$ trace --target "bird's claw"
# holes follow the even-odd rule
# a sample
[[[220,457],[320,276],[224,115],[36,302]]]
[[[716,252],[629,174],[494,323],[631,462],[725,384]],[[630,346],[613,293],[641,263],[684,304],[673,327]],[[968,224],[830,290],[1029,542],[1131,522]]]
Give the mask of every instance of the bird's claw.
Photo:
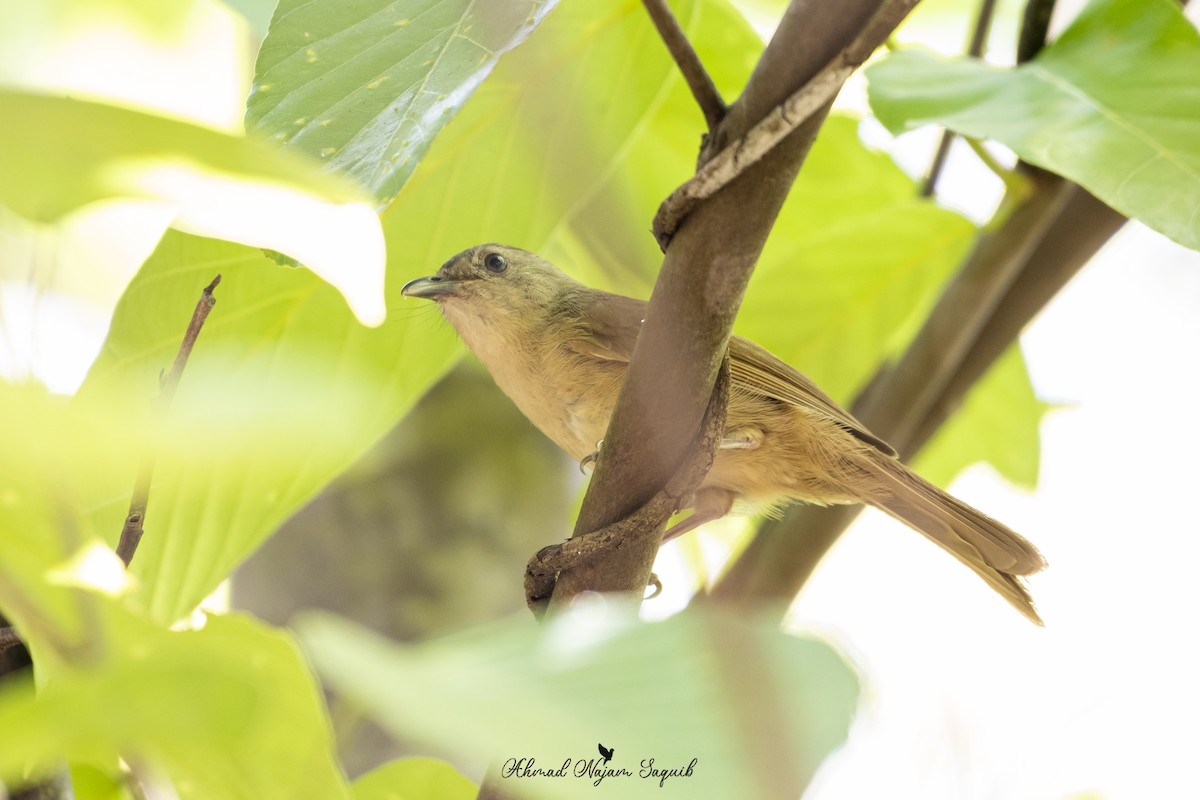
[[[600,449],[603,443],[603,439],[596,441],[596,449],[591,453],[584,457],[579,463],[579,468],[582,474],[589,477],[593,471],[599,456]]]

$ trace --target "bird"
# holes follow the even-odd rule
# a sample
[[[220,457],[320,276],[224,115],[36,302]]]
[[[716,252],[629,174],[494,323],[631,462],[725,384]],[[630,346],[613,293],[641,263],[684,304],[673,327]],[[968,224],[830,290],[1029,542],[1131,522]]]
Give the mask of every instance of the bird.
[[[598,744],[598,749],[604,763],[610,762],[616,749],[609,748],[605,748],[602,744]]]
[[[967,566],[1029,620],[1043,624],[1022,578],[1044,569],[1046,562],[1035,546],[1014,531],[922,478],[898,459],[896,451],[823,392],[812,380],[749,339],[732,334],[728,343],[730,382],[724,431],[711,467],[691,499],[692,514],[665,533],[666,540],[734,511],[775,510],[794,500],[817,505],[863,503],[876,507],[923,534]],[[605,434],[647,310],[646,301],[587,287],[533,252],[501,244],[482,244],[462,251],[445,262],[434,275],[410,280],[401,295],[431,300],[499,386],[531,422],[562,449],[581,463],[593,456]]]

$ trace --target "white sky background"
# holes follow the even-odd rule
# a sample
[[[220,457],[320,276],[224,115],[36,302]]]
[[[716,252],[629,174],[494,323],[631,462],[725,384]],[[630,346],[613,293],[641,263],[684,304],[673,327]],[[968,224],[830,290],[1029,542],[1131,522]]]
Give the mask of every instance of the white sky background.
[[[1192,501],[1200,492],[1200,437],[1195,414],[1200,387],[1200,256],[1132,223],[1081,273],[1024,334],[1023,345],[1039,397],[1068,407],[1050,413],[1043,425],[1042,482],[1032,495],[1012,488],[983,466],[970,469],[952,488],[957,495],[1011,525],[1044,549],[1051,567],[1029,583],[1048,626],[1041,630],[1029,624],[958,563],[912,531],[874,511],[866,513],[833,550],[793,609],[796,628],[823,630],[842,644],[864,673],[866,700],[849,745],[825,766],[810,800],[877,798],[984,800],[1062,798],[1090,789],[1105,799],[1200,796],[1195,759],[1200,750],[1200,666],[1194,617],[1200,606],[1200,527]],[[0,296],[0,371],[23,373],[33,368],[61,391],[78,382],[100,339],[106,317],[73,300],[42,295],[35,324],[27,296],[10,284]],[[977,170],[945,185],[948,195],[968,206],[986,203],[992,176]],[[217,34],[209,27],[205,46],[239,51],[245,33],[232,21]],[[187,92],[241,100],[224,74],[217,83],[191,79]],[[916,172],[927,157],[928,143],[912,138],[899,158]],[[213,124],[228,123],[228,109],[208,98],[198,106]],[[689,583],[671,578],[673,551],[668,547],[658,570],[671,590]],[[118,71],[124,82],[167,71],[161,68]],[[664,613],[682,601],[669,596],[655,602],[650,614]],[[972,158],[959,151],[946,176],[951,177]],[[90,240],[85,225],[82,237],[55,246],[87,248]],[[91,63],[117,56],[89,50]],[[195,56],[204,64],[216,62],[210,49]],[[67,85],[71,66],[57,61]],[[40,255],[52,261],[69,250]]]

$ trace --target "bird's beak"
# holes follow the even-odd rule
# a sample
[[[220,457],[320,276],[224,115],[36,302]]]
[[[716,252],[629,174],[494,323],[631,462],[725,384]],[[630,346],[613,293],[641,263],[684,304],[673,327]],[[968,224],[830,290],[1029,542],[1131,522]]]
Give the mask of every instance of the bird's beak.
[[[447,280],[436,276],[417,278],[404,285],[401,292],[403,296],[434,299],[440,296],[455,295],[461,285],[461,281]]]

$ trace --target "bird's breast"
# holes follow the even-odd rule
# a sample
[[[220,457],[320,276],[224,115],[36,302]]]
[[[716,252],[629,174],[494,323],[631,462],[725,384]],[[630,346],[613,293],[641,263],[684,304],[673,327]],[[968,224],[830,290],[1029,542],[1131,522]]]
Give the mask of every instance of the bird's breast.
[[[597,443],[604,435],[613,410],[623,373],[610,365],[553,347],[541,348],[523,357],[486,348],[473,348],[500,388],[533,424],[573,458],[579,460],[595,451]]]

